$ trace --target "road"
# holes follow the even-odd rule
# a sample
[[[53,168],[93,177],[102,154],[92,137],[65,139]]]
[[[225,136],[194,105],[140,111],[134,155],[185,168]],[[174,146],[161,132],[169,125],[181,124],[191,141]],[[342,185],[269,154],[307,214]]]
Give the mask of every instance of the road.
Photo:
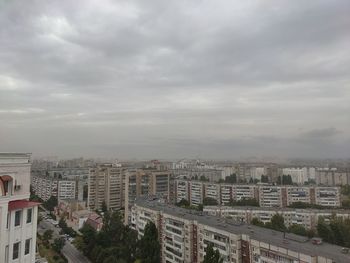
[[[61,252],[68,259],[68,263],[90,263],[90,261],[78,250],[68,241],[66,241],[65,245]],[[46,230],[51,229],[53,232],[53,236],[52,234],[53,239],[58,238],[59,234],[60,228],[56,227],[49,222],[44,219],[39,223],[38,228],[38,233],[42,235]]]

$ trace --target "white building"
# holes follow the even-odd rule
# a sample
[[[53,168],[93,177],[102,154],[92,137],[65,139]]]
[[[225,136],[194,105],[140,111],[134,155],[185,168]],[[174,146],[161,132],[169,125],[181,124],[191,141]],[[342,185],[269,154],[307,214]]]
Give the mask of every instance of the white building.
[[[28,201],[30,194],[30,154],[12,153],[0,153],[0,263],[34,263],[35,259],[35,254],[37,226],[38,203]]]

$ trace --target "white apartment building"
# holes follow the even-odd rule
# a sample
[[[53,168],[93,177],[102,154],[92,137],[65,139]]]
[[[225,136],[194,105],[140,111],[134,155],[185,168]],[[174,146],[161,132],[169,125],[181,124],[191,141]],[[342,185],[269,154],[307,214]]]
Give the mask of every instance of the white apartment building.
[[[224,204],[228,204],[232,199],[233,201],[232,188],[233,186],[229,184],[221,184],[220,187],[220,195],[221,199],[219,200],[221,204],[226,205]]]
[[[189,192],[190,194],[189,186],[190,182],[189,181],[181,180],[177,180],[176,183],[176,190],[175,188],[176,199],[175,197],[176,202],[180,202],[182,199],[189,200]]]
[[[281,187],[267,186],[263,186],[259,187],[259,202],[261,207],[284,207],[282,197],[283,193],[281,192],[286,189]]]
[[[219,251],[224,263],[335,263],[346,263],[350,262],[350,255],[341,253],[342,249],[341,247],[324,243],[320,246],[314,245],[309,241],[301,237],[290,234],[285,235],[281,232],[250,225],[227,219],[204,215],[199,212],[190,211],[172,206],[157,201],[148,201],[144,199],[137,199],[132,209],[132,227],[138,231],[140,237],[143,235],[143,230],[148,221],[154,222],[158,230],[161,247],[161,263],[199,263],[203,261],[206,253],[205,249],[210,243]]]
[[[233,200],[238,201],[244,199],[249,199],[256,198],[256,191],[257,187],[254,185],[233,185],[232,190],[232,194]]]
[[[35,263],[35,254],[37,227],[38,203],[28,201],[30,194],[30,154],[14,153],[0,153],[0,262],[5,263]]]
[[[339,187],[316,187],[315,190],[316,204],[318,205],[330,207],[337,207],[341,206],[340,193],[340,191]]]
[[[59,200],[76,199],[78,195],[77,182],[76,180],[61,179],[50,177],[38,175],[31,175],[31,185],[35,194],[41,198],[42,200],[47,201],[51,196],[55,196]],[[82,189],[79,191],[82,192]],[[78,193],[81,194],[83,193]]]
[[[304,186],[282,186],[260,185],[223,184],[217,183],[210,183],[198,181],[176,180],[175,199],[178,202],[184,199],[188,200],[193,205],[201,204],[205,197],[210,197],[215,199],[219,204],[226,205],[232,200],[237,201],[245,199],[254,199],[258,200],[261,207],[286,207],[298,202],[321,205],[322,206],[337,207],[341,206],[341,195],[339,187],[326,187]]]
[[[205,206],[203,210],[204,213],[212,216],[216,216],[233,219],[238,222],[250,223],[253,218],[256,218],[265,223],[271,222],[271,219],[275,214],[279,214],[283,216],[285,225],[288,227],[294,224],[301,225],[307,229],[316,229],[319,218],[322,217],[328,220],[333,216],[345,219],[350,218],[350,211],[338,210],[329,210],[307,209],[276,208],[242,207],[218,206]]]
[[[204,196],[210,198],[217,200],[220,200],[220,186],[219,184],[209,183],[205,183],[204,186]]]
[[[297,186],[286,187],[287,197],[287,206],[297,202],[308,203],[312,203],[311,194],[311,188],[307,187]]]
[[[203,183],[201,182],[193,181],[191,182],[190,183],[190,198],[189,200],[191,205],[198,205],[203,203]]]

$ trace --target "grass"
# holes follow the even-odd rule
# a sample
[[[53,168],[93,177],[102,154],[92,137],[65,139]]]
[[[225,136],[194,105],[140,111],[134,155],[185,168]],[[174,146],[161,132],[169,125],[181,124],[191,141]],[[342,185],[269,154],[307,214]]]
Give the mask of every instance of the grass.
[[[37,242],[39,248],[39,252],[40,256],[45,257],[48,261],[50,263],[66,263],[67,261],[64,257],[52,249],[50,245],[49,248],[47,248],[41,239],[40,235],[38,235]]]

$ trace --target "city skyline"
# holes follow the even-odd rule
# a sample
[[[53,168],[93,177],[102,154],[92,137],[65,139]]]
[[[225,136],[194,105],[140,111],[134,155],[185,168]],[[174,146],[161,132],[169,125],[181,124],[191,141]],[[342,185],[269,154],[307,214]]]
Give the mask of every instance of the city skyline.
[[[0,4],[0,36],[0,148],[5,152],[32,152],[37,156],[57,155],[61,157],[92,156],[127,158],[170,158],[193,157],[220,159],[232,159],[250,156],[288,158],[350,158],[350,80],[349,27],[350,2],[344,0],[308,2],[288,1],[249,2],[205,1],[182,2],[176,1],[82,1],[36,2],[5,1]]]

